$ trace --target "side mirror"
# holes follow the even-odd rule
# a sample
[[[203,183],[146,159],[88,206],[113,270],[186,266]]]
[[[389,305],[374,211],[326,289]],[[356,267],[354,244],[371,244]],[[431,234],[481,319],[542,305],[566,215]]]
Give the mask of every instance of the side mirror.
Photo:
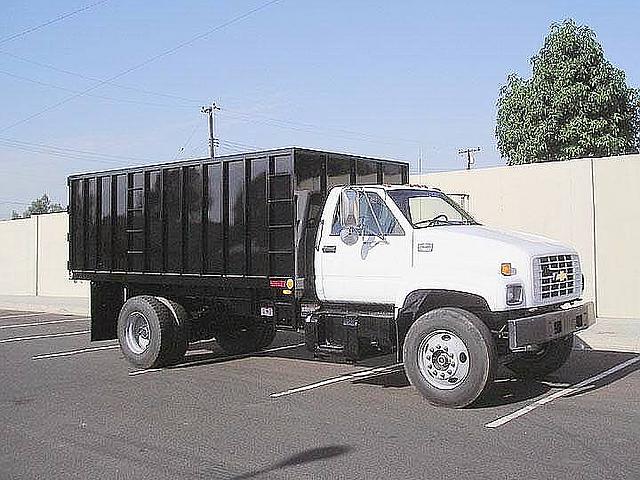
[[[340,230],[340,237],[342,242],[349,246],[355,245],[358,241],[359,236],[357,231],[355,227],[346,227]]]
[[[359,200],[359,194],[357,191],[350,189],[345,189],[341,191],[340,200],[340,223],[343,229],[347,228],[354,229],[358,227],[360,223]]]

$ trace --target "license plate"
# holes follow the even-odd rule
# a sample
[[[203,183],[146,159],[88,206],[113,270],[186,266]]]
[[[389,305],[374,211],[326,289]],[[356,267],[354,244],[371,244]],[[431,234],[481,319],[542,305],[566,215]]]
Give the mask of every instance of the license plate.
[[[273,317],[274,315],[274,311],[273,307],[267,307],[263,306],[262,308],[261,306],[261,316],[269,317]]]

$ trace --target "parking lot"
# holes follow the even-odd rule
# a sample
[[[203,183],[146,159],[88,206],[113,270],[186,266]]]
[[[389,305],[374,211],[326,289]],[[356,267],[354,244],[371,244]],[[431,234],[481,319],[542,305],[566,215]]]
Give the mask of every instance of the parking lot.
[[[0,357],[2,361],[0,399],[0,477],[5,478],[195,478],[218,479],[281,478],[640,478],[640,464],[637,460],[640,423],[640,355],[577,349],[564,369],[540,382],[522,383],[501,372],[491,395],[472,408],[456,410],[431,407],[414,391],[393,358],[376,358],[354,365],[313,361],[303,347],[301,334],[280,331],[270,350],[251,356],[225,357],[213,342],[193,343],[183,364],[167,369],[140,371],[127,364],[114,341],[89,343],[89,320],[85,317],[0,310]]]

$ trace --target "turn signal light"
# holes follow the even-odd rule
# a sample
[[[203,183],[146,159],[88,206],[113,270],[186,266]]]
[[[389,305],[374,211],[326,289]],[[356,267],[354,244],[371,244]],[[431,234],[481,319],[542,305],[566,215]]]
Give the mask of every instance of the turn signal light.
[[[516,269],[511,266],[511,263],[502,263],[501,266],[501,274],[505,276],[510,276],[515,275],[516,271]]]

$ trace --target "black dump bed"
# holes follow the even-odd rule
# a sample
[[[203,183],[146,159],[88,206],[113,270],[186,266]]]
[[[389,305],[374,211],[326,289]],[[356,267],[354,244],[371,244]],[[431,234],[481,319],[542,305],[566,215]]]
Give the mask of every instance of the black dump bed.
[[[295,279],[298,285],[308,284],[313,276],[312,250],[318,219],[328,190],[335,185],[384,183],[399,184],[408,182],[408,164],[404,163],[296,148],[288,148],[244,154],[162,164],[70,176],[68,180],[70,191],[70,269],[74,279],[101,281],[170,284],[175,282],[205,286],[224,283],[241,286],[250,282],[264,286],[273,278]]]

